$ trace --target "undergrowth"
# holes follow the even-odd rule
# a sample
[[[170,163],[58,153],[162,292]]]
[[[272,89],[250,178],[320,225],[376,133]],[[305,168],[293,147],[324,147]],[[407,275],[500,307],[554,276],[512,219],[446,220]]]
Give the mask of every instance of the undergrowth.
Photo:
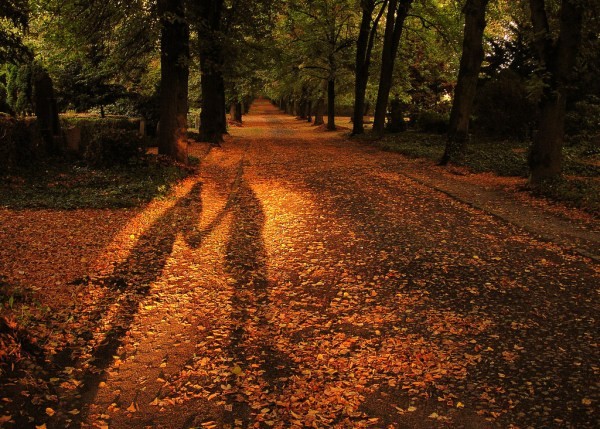
[[[588,145],[581,144],[564,147],[563,177],[539,186],[531,191],[536,195],[566,203],[596,214],[600,213],[600,182],[599,151]],[[529,142],[506,140],[501,141],[477,137],[469,143],[465,157],[459,164],[476,173],[492,172],[499,176],[515,176],[524,178],[528,176],[527,155]],[[376,142],[382,150],[399,153],[412,158],[425,158],[436,162],[440,160],[444,151],[446,140],[446,135],[419,132],[411,130],[403,133],[389,134]],[[356,138],[369,143],[376,140],[367,134]]]
[[[175,164],[161,157],[149,155],[129,165],[120,165],[103,168],[95,168],[80,162],[73,163],[62,160],[48,161],[25,169],[15,170],[0,179],[0,207],[14,209],[37,208],[41,209],[122,208],[139,206],[153,199],[166,196],[175,184],[195,171],[194,168]]]

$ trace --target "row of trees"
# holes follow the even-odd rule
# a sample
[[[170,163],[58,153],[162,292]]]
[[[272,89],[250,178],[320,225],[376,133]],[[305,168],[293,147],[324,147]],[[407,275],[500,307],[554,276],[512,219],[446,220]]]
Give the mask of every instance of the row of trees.
[[[464,156],[469,136],[475,98],[485,76],[489,80],[513,69],[527,91],[527,102],[537,103],[539,113],[531,115],[530,122],[538,121],[529,159],[531,184],[560,175],[565,116],[574,82],[593,75],[595,67],[589,65],[600,60],[594,49],[598,48],[597,4],[584,0],[531,0],[525,3],[496,0],[435,1],[413,0],[339,0],[299,1],[290,0],[280,13],[277,39],[283,52],[270,92],[283,108],[305,118],[307,105],[321,106],[323,94],[327,93],[328,129],[335,129],[336,88],[347,86],[353,79],[353,134],[363,134],[365,111],[373,105],[373,133],[383,135],[391,99],[404,110],[450,110],[447,146],[441,164],[458,161]],[[395,114],[392,107],[392,123],[410,112]],[[392,124],[391,129],[403,129],[403,124]]]
[[[353,134],[365,133],[364,114],[373,111],[373,133],[383,134],[389,110],[392,104],[392,129],[403,130],[405,116],[427,111],[440,115],[449,114],[448,142],[441,164],[460,160],[468,143],[473,106],[484,80],[494,80],[510,71],[516,75],[530,102],[537,104],[539,113],[530,115],[538,124],[530,155],[531,181],[535,183],[560,173],[564,119],[575,79],[587,82],[592,93],[600,95],[593,77],[598,67],[598,5],[588,0],[530,0],[526,2],[495,0],[205,0],[200,2],[178,0],[81,2],[76,0],[9,0],[0,4],[0,63],[26,64],[34,62],[54,80],[58,109],[109,109],[160,117],[159,151],[184,162],[188,107],[201,107],[201,139],[218,144],[227,130],[226,105],[239,121],[245,104],[258,92],[278,101],[282,109],[321,122],[327,107],[327,128],[335,129],[336,106],[352,106]]]
[[[16,115],[37,112],[46,104],[27,95],[35,91],[36,85],[29,77],[32,69],[44,70],[56,89],[56,102],[60,110],[87,111],[98,108],[103,117],[106,111],[140,114],[159,120],[159,152],[183,162],[187,160],[187,116],[189,105],[201,107],[201,139],[218,143],[226,131],[225,106],[231,104],[238,110],[238,119],[243,105],[259,85],[258,71],[251,62],[260,56],[258,40],[271,30],[272,1],[216,0],[197,2],[182,0],[80,2],[76,0],[11,0],[0,5],[0,88],[5,90],[3,110]],[[45,96],[46,102],[55,97]]]

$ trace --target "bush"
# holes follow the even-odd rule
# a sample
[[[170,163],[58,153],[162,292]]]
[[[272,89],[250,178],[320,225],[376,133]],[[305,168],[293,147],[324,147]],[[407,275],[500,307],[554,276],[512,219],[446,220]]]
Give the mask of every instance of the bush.
[[[18,119],[5,115],[0,114],[0,172],[6,172],[17,166],[23,166],[32,161],[38,158],[42,149],[41,138],[34,119]]]
[[[536,118],[536,105],[528,98],[526,89],[522,78],[515,72],[508,70],[504,70],[495,77],[483,84],[477,93],[474,110],[474,128],[480,130],[489,135],[498,138],[509,138],[523,140],[530,138]]]
[[[146,147],[144,139],[135,132],[108,128],[100,131],[93,135],[89,141],[84,147],[83,156],[84,160],[89,164],[93,166],[107,166],[127,164],[138,160],[146,153]]]
[[[64,128],[75,126],[82,128],[82,134],[85,132],[93,133],[108,128],[113,129],[134,131],[139,129],[139,119],[133,119],[126,117],[104,117],[106,118],[97,117],[73,116],[63,115],[61,118],[61,126],[66,127]]]
[[[591,96],[586,99],[578,102],[567,112],[565,124],[565,129],[569,142],[574,144],[581,143],[588,143],[596,137],[600,135],[600,97]]]
[[[437,112],[431,111],[423,111],[417,114],[416,121],[416,125],[421,131],[442,134],[447,133],[449,120],[448,116]]]

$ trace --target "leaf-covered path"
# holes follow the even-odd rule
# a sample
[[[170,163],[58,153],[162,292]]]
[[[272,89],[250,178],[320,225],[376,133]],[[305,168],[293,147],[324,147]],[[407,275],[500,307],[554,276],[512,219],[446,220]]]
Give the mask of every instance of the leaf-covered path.
[[[598,295],[598,264],[434,189],[400,167],[417,165],[400,157],[348,142],[340,133],[328,133],[281,114],[264,101],[258,101],[242,127],[232,129],[232,137],[203,157],[199,176],[185,180],[171,199],[154,202],[142,211],[105,211],[0,213],[1,221],[19,226],[2,232],[5,249],[0,255],[8,279],[25,276],[51,302],[52,288],[71,291],[72,302],[53,302],[44,324],[46,354],[0,386],[0,427],[191,428],[296,428],[595,427],[598,420]],[[64,225],[61,237],[46,231],[51,243],[36,245],[44,231],[31,220]],[[33,257],[23,250],[24,243],[38,247]]]

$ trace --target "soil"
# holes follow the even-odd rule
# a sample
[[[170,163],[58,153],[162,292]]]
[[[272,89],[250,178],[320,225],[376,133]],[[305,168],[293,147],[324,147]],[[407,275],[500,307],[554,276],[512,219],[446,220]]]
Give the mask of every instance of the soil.
[[[198,175],[184,180],[170,197],[136,210],[0,211],[0,263],[5,287],[22,292],[14,306],[23,312],[12,320],[28,329],[21,341],[31,346],[0,378],[0,428],[392,428],[597,427],[599,394],[598,373],[598,222],[593,216],[528,196],[517,181],[438,167],[351,141],[345,131],[325,132],[279,112],[265,100],[256,101],[241,127],[233,127],[224,144],[207,152],[207,145],[193,143],[191,151],[202,158]]]

